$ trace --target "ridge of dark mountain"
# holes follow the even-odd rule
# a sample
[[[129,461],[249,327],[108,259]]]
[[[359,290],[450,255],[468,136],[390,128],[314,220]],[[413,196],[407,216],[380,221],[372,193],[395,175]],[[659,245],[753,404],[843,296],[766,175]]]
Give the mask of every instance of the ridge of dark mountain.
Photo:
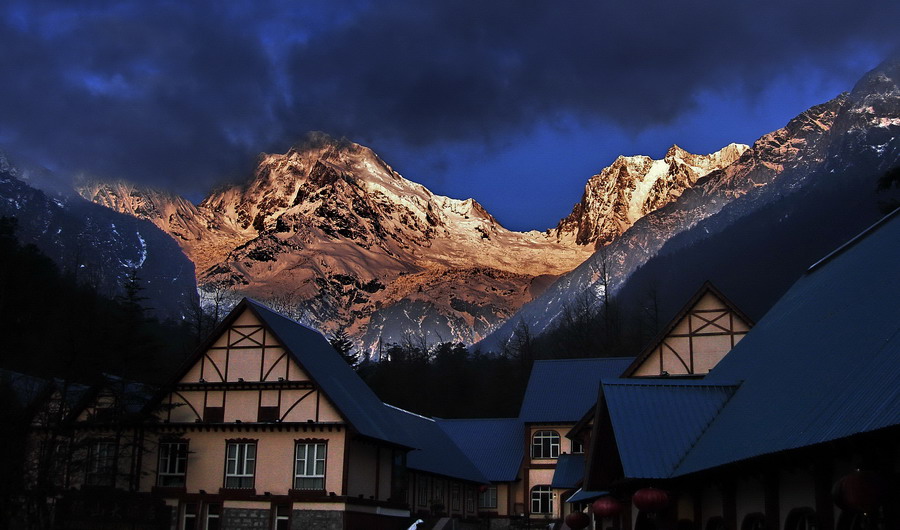
[[[56,263],[61,270],[109,297],[121,294],[123,284],[135,270],[143,288],[141,296],[146,297],[146,306],[157,316],[179,318],[184,314],[196,289],[193,264],[185,257],[172,239],[149,222],[102,207],[75,195],[67,196],[50,194],[30,186],[17,177],[18,169],[0,154],[0,216],[17,218],[17,238],[24,244],[33,244]]]
[[[808,264],[879,215],[876,190],[880,176],[900,163],[900,62],[890,59],[863,77],[852,91],[801,113],[783,128],[763,136],[732,165],[705,176],[673,202],[641,218],[633,226],[570,273],[557,280],[541,297],[523,306],[519,313],[478,345],[483,351],[498,350],[514,335],[517,326],[526,325],[532,335],[550,329],[572,300],[599,300],[605,288],[617,295],[636,270],[647,264],[623,294],[633,306],[649,287],[665,282],[687,284],[677,289],[667,284],[667,299],[682,300],[706,278],[720,282],[723,289],[739,282],[725,271],[755,271],[758,266],[743,266],[757,260],[770,243],[784,266],[770,262],[769,276],[752,291],[737,293],[736,298],[747,297],[751,312],[762,313]],[[740,252],[743,245],[755,250],[751,253]],[[817,234],[804,233],[816,226]],[[664,267],[671,267],[671,273],[662,272]]]

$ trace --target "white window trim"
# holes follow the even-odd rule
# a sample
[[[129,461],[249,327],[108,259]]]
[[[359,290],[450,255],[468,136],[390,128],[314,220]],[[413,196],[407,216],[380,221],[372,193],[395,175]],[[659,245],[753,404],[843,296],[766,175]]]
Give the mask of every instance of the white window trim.
[[[257,451],[257,442],[228,442],[226,448],[226,462],[225,485],[225,489],[253,489],[255,485],[255,467]],[[250,486],[244,485],[249,478]],[[235,481],[240,485],[232,485]]]
[[[559,433],[553,430],[541,430],[534,433],[532,440],[532,459],[555,459],[559,457],[560,451],[560,437]],[[549,440],[549,455],[544,455],[544,440]],[[540,454],[537,454],[539,449]]]
[[[296,490],[311,490],[316,491],[325,489],[325,480],[327,445],[325,442],[315,442],[297,441],[295,445],[294,475],[293,488]],[[300,481],[313,480],[321,481],[321,487],[300,487]],[[312,461],[312,469],[310,470],[310,461]],[[320,473],[317,468],[321,469]]]

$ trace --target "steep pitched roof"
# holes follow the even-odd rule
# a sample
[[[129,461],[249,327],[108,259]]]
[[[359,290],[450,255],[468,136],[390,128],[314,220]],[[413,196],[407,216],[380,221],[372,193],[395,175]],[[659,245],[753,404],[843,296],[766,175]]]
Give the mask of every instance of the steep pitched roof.
[[[754,322],[734,304],[718,289],[711,282],[706,281],[652,341],[636,356],[631,364],[622,372],[622,377],[631,377],[648,359],[653,353],[659,349],[666,339],[689,315],[694,308],[705,296],[710,295],[716,298],[730,311],[752,328]]]
[[[174,379],[177,384],[215,342],[237,319],[245,310],[249,310],[270,330],[296,363],[318,384],[321,391],[356,432],[367,437],[410,448],[398,425],[375,394],[336,352],[322,334],[276,312],[251,298],[243,298],[183,365]],[[162,392],[146,406],[145,411],[158,404],[167,392]]]
[[[560,488],[569,489],[574,488],[579,485],[584,475],[585,454],[561,454],[558,458],[551,484],[551,488]]]
[[[400,433],[400,429],[395,420],[381,401],[369,387],[335,351],[328,341],[322,334],[286,317],[251,299],[245,298],[231,314],[239,314],[241,306],[250,309],[274,334],[276,338],[308,375],[317,383],[324,394],[356,431],[361,435],[407,447],[411,447]]]
[[[676,476],[762,455],[831,441],[900,424],[900,246],[900,216],[896,211],[813,267],[798,281],[723,361],[707,377],[707,381],[744,380],[739,389],[676,470]]]
[[[438,419],[437,424],[456,444],[467,456],[487,480],[493,482],[509,482],[517,479],[524,456],[524,424],[516,418],[505,418],[503,419],[456,419],[452,420]]]
[[[519,419],[524,422],[536,423],[561,422],[577,422],[595,402],[601,378],[617,377],[631,362],[632,358],[597,358],[535,361],[530,376],[520,411]]]
[[[401,430],[399,434],[405,438],[406,444],[417,448],[407,453],[407,468],[437,474],[478,483],[488,483],[487,479],[450,437],[441,428],[436,420],[415,414],[393,406],[385,404],[384,407]]]
[[[664,478],[670,476],[675,469],[734,393],[737,384],[712,383],[699,380],[620,379],[616,380],[604,380],[602,388],[603,400],[608,410],[625,478]]]

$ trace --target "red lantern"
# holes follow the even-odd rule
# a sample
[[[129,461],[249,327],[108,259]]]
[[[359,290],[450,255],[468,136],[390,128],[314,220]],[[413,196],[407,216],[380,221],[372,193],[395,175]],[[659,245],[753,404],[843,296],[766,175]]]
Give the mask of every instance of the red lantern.
[[[591,511],[598,517],[604,518],[605,517],[614,517],[621,513],[622,509],[621,503],[611,496],[603,496],[594,501],[591,507]]]
[[[487,491],[489,488],[489,486],[484,484],[480,485],[479,484],[478,489],[479,493],[483,493]]]
[[[585,513],[581,512],[575,512],[568,514],[565,518],[565,524],[573,530],[580,530],[586,528],[590,523],[590,519]]]
[[[883,502],[886,489],[885,483],[881,476],[875,472],[856,470],[839,479],[832,490],[835,504],[843,510],[870,513],[876,510]]]
[[[668,504],[668,496],[666,492],[657,488],[648,487],[639,490],[635,492],[632,498],[634,504],[639,510],[647,512],[658,512],[666,508]]]

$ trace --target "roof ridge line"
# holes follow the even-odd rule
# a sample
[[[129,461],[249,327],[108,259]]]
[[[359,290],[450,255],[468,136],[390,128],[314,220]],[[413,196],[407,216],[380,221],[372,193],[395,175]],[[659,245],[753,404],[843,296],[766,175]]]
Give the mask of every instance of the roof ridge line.
[[[437,421],[433,418],[418,414],[396,406],[388,403],[382,402],[382,404],[388,407],[404,413],[424,419],[432,422],[437,423]]]
[[[804,273],[804,275],[809,275],[819,268],[847,250],[866,237],[877,230],[882,225],[886,223],[900,212],[900,206],[884,216],[868,227],[811,265]]]

